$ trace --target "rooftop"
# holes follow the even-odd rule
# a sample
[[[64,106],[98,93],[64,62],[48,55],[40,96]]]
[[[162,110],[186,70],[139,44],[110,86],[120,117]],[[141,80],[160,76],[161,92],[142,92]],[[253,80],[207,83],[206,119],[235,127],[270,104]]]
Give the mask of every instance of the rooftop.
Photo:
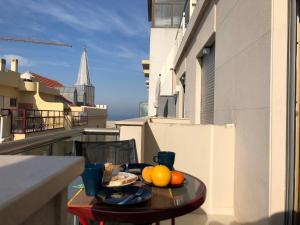
[[[31,72],[30,72],[34,78],[38,81],[42,83],[46,86],[48,87],[55,88],[64,87],[64,85],[59,82],[55,80],[50,79],[35,73]]]

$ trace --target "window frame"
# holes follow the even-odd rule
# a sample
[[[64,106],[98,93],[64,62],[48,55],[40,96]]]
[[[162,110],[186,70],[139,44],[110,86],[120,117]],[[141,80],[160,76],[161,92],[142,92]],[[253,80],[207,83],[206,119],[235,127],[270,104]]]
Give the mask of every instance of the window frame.
[[[154,28],[179,28],[180,24],[176,26],[174,26],[174,20],[173,22],[174,14],[174,5],[182,5],[183,8],[182,13],[182,15],[185,10],[184,8],[185,2],[186,1],[182,2],[178,2],[175,0],[169,0],[169,2],[160,3],[156,3],[155,0],[152,0],[152,14],[151,12],[152,22],[151,27]],[[163,5],[172,6],[171,13],[171,26],[157,26],[155,25],[156,21],[155,14],[155,6],[157,5]]]

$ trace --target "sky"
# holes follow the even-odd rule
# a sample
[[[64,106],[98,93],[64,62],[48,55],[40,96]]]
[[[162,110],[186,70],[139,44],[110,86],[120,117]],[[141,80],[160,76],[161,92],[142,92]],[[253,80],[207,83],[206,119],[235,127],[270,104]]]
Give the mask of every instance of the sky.
[[[64,42],[74,47],[70,48],[53,46],[0,41],[0,56],[7,59],[15,57],[19,58],[19,72],[31,71],[61,82],[66,86],[72,86],[76,81],[81,56],[83,48],[87,47],[91,83],[95,86],[95,104],[107,104],[109,109],[108,113],[110,119],[120,119],[136,117],[139,110],[138,106],[140,102],[147,100],[147,91],[140,61],[148,58],[149,38],[149,24],[147,20],[147,0],[141,0],[47,0],[0,0],[1,4],[0,11],[0,36],[13,36],[23,38],[33,38]]]

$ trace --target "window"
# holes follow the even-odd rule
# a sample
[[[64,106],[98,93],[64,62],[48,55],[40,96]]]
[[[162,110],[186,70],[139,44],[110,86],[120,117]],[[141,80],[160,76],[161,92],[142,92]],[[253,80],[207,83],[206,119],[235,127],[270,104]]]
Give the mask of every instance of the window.
[[[215,49],[214,45],[209,48],[205,48],[203,51],[201,70],[201,115],[200,120],[201,118],[201,124],[213,124],[214,122],[214,96],[215,74]]]
[[[10,107],[16,107],[17,105],[17,99],[15,98],[10,98]]]
[[[153,20],[152,27],[169,28],[175,28],[179,27],[179,26],[183,12],[185,3],[185,0],[157,0],[153,1]]]

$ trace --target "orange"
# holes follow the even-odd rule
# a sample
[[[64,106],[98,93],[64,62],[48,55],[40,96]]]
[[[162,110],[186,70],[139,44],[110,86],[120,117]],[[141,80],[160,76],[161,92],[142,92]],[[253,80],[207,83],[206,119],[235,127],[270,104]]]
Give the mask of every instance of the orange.
[[[171,178],[171,184],[174,185],[181,185],[184,181],[184,177],[183,173],[176,171],[172,171]]]
[[[148,183],[152,183],[151,175],[153,168],[153,166],[148,166],[144,168],[142,172],[142,174],[143,180],[147,182]]]
[[[168,185],[170,183],[171,179],[171,171],[166,166],[162,165],[158,165],[154,167],[151,174],[151,178],[154,185],[160,187],[164,187]]]

